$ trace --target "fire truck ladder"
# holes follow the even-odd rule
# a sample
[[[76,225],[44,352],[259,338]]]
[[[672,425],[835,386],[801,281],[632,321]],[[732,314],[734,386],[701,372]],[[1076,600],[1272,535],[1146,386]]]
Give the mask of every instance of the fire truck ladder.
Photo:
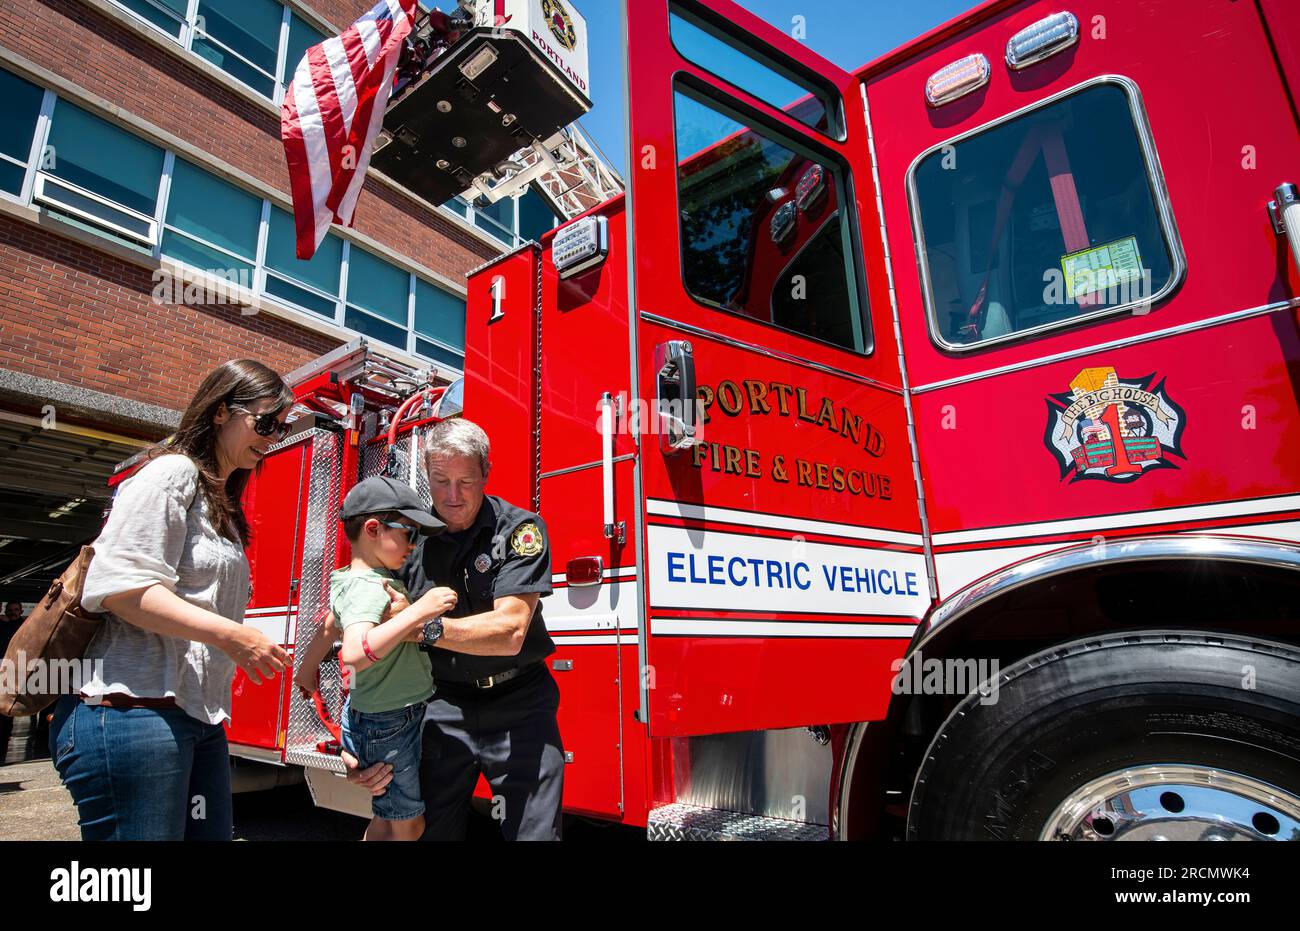
[[[304,418],[305,429],[286,438],[285,443],[306,441],[312,445],[306,468],[310,470],[298,592],[298,620],[294,637],[298,656],[319,629],[328,608],[328,577],[335,564],[338,504],[352,482],[345,482],[344,475],[378,474],[379,468],[369,468],[370,458],[382,463],[384,447],[367,451],[367,442],[388,426],[387,420],[412,404],[442,397],[439,384],[450,381],[433,366],[420,367],[394,358],[361,336],[290,373],[285,379],[295,393],[298,408],[349,426],[358,442],[348,442],[314,418]],[[364,815],[357,801],[332,774],[344,770],[338,753],[338,728],[343,698],[341,672],[336,661],[328,660],[320,666],[318,692],[307,698],[290,682],[288,721],[281,735],[285,763],[302,767],[317,804]]]
[[[372,347],[366,337],[359,337],[288,374],[283,380],[296,390],[321,377],[332,377],[339,384],[347,383],[388,396],[399,402],[415,390],[435,382],[438,374],[435,366],[417,367],[387,356],[380,349]]]
[[[535,142],[499,167],[495,182],[486,174],[476,179],[471,190],[489,204],[518,193],[535,181],[564,221],[573,218],[601,203],[623,193],[623,180],[611,167],[601,151],[574,123],[542,142]]]

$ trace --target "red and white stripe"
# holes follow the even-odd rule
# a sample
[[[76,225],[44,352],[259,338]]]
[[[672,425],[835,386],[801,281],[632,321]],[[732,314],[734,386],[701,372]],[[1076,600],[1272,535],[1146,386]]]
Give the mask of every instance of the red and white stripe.
[[[296,252],[299,259],[310,259],[334,221],[349,227],[370,160],[373,142],[382,125],[404,39],[410,33],[418,13],[416,0],[383,0],[340,35],[309,48],[294,73],[282,106],[281,134],[288,164],[296,227]]]
[[[1156,508],[1140,511],[934,533],[932,540],[937,581],[941,601],[971,584],[1014,563],[1063,548],[1093,541],[1116,542],[1132,537],[1168,534],[1199,533],[1269,539],[1288,545],[1300,545],[1300,495],[1283,495],[1193,505]]]

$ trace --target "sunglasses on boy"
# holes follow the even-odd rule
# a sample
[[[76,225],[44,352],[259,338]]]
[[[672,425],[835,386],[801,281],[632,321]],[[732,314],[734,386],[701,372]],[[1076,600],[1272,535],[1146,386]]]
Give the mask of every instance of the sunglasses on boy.
[[[412,542],[419,531],[419,528],[408,524],[379,520],[381,524],[392,529],[399,530],[404,532],[406,541],[408,544]]]
[[[257,414],[241,406],[235,405],[227,405],[231,411],[238,411],[250,414],[254,417],[254,432],[260,436],[274,436],[277,441],[283,440],[287,435],[290,428],[288,424],[282,424],[277,421],[280,411],[268,413]]]

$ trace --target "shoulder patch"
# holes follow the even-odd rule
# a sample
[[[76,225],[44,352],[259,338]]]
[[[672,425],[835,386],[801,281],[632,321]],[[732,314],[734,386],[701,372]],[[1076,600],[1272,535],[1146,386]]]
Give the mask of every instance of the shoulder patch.
[[[524,557],[531,557],[540,554],[544,548],[544,543],[541,531],[537,525],[531,521],[521,525],[515,530],[510,539],[510,544],[515,553]]]

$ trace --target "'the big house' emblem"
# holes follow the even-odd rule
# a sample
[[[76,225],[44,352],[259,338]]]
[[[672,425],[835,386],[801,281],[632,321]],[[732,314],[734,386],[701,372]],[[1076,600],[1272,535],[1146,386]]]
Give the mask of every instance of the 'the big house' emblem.
[[[1184,411],[1168,397],[1163,378],[1156,384],[1154,375],[1133,379],[1120,378],[1111,366],[1083,369],[1070,384],[1070,392],[1047,397],[1048,423],[1044,441],[1059,463],[1062,480],[1099,479],[1116,482],[1133,481],[1150,469],[1178,467],[1167,458],[1169,453],[1185,459],[1180,443],[1185,423]]]

